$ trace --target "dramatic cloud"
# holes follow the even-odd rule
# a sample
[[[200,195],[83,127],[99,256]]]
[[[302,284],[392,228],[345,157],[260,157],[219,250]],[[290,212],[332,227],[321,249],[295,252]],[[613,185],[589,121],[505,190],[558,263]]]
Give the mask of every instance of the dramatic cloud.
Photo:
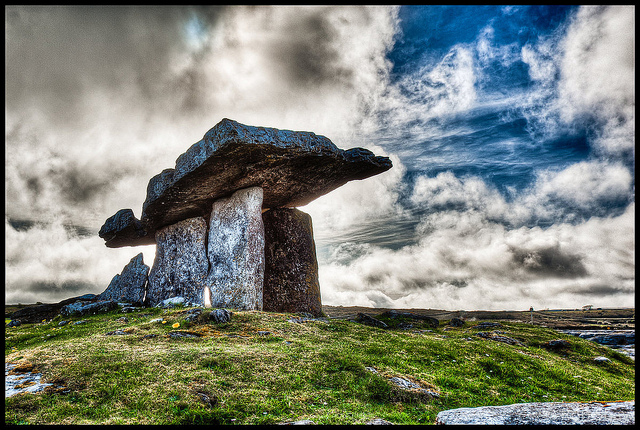
[[[5,220],[5,277],[7,284],[5,295],[6,303],[19,303],[52,302],[88,293],[101,293],[114,275],[120,272],[133,255],[131,249],[107,249],[102,240],[93,232],[84,232],[80,234],[74,229],[58,222],[30,225],[23,228],[16,223],[12,224]],[[153,263],[154,247],[144,246],[134,252],[144,252],[152,258],[145,258],[145,264]]]
[[[409,212],[422,218],[402,231],[407,245],[393,249],[359,241],[360,226],[353,226],[352,242],[333,245],[322,255],[321,276],[325,301],[373,306],[410,307],[468,308],[470,302],[476,307],[488,309],[574,306],[596,294],[603,305],[634,305],[634,185],[633,166],[616,157],[633,148],[634,93],[633,88],[633,8],[581,8],[568,25],[517,48],[516,44],[497,44],[492,26],[484,27],[475,42],[453,47],[440,63],[432,63],[404,76],[384,96],[386,126],[393,127],[413,145],[395,148],[414,169],[420,166],[417,139],[436,146],[431,139],[477,132],[453,127],[461,113],[474,116],[501,106],[515,110],[527,120],[527,133],[536,140],[547,139],[551,150],[561,136],[584,133],[594,156],[572,164],[567,162],[534,170],[531,183],[520,192],[515,190],[505,194],[479,176],[468,174],[459,177],[451,169],[434,175],[418,175],[412,183],[402,183],[410,201],[395,201],[395,225],[401,225]],[[528,92],[479,95],[479,88],[486,86],[492,61],[503,65],[526,64],[533,84]],[[428,163],[447,163],[454,168],[469,157],[476,165],[492,154],[485,149],[474,149],[474,153],[450,152],[441,144],[424,159]],[[462,52],[466,61],[450,61]],[[446,76],[436,86],[434,76]],[[591,123],[585,125],[584,116],[588,114]],[[332,237],[349,237],[335,232]],[[505,142],[514,147],[525,144]],[[586,48],[587,36],[592,47]],[[587,69],[592,61],[597,67]]]
[[[584,7],[579,10],[563,42],[564,53],[561,64],[561,80],[559,85],[561,101],[561,112],[565,121],[575,121],[579,118],[589,121],[597,120],[596,126],[600,128],[595,142],[598,148],[606,152],[618,153],[624,151],[633,151],[634,146],[635,96],[635,49],[634,14],[635,10],[633,6],[615,6],[613,7]]]
[[[52,7],[12,7],[6,7],[6,189],[7,297],[27,302],[33,297],[31,283],[51,287],[51,296],[42,288],[40,301],[63,295],[66,288],[84,282],[90,292],[99,293],[139,249],[109,250],[96,235],[103,221],[121,208],[131,207],[139,217],[149,178],[175,163],[175,159],[225,116],[249,124],[311,131],[329,136],[340,147],[375,147],[361,131],[363,115],[384,85],[389,66],[386,56],[396,33],[396,9],[372,7]],[[94,239],[66,235],[63,225],[75,225],[94,233]],[[12,225],[37,221],[37,227],[14,231]],[[146,247],[144,260],[151,265],[155,251]],[[67,247],[68,252],[54,253],[58,247]],[[15,256],[22,247],[26,255]],[[39,253],[28,250],[40,245]],[[386,207],[388,202],[382,199],[377,202]],[[31,273],[32,264],[40,269]]]
[[[587,301],[603,306],[631,306],[634,293],[635,22],[634,7],[567,7],[545,6],[458,8],[453,15],[448,7],[347,7],[61,6],[7,6],[6,11],[5,180],[6,297],[9,302],[53,301],[88,292],[100,293],[131,258],[142,250],[146,265],[153,262],[155,247],[108,249],[96,235],[104,220],[122,208],[132,208],[139,217],[149,178],[175,164],[175,159],[225,116],[247,124],[308,131],[327,136],[341,148],[364,147],[391,158],[395,168],[376,177],[350,183],[302,208],[312,215],[318,250],[323,303],[402,307],[516,309],[583,306]]]
[[[468,309],[471,302],[474,309],[524,309],[533,304],[536,308],[578,306],[598,292],[607,293],[597,298],[603,306],[634,306],[634,205],[630,205],[626,212],[619,217],[595,218],[580,224],[557,224],[547,229],[523,227],[511,230],[498,223],[488,221],[483,214],[472,210],[463,212],[451,211],[435,213],[424,218],[418,228],[421,236],[418,244],[393,250],[370,245],[336,244],[328,263],[321,266],[320,278],[323,285],[323,300],[336,303],[394,307],[424,307],[440,309]]]

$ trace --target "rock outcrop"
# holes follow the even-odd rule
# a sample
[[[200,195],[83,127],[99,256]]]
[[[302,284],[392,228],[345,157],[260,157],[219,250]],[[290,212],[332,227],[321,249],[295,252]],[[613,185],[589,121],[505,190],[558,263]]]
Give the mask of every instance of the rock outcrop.
[[[60,315],[65,316],[81,316],[107,312],[118,308],[117,302],[110,300],[86,301],[80,300],[63,306],[60,310]]]
[[[143,261],[143,254],[139,253],[138,255],[132,258],[119,275],[115,275],[111,282],[105,291],[97,296],[97,300],[108,300],[120,302],[125,302],[139,305],[143,304],[145,297],[147,280],[150,268]]]
[[[156,257],[148,275],[146,304],[153,306],[167,299],[180,296],[191,304],[243,310],[266,310],[282,312],[304,312],[317,316],[321,314],[321,300],[315,246],[310,216],[294,208],[308,203],[349,181],[363,179],[383,172],[393,167],[389,158],[377,156],[363,148],[339,149],[327,138],[313,133],[249,126],[224,118],[177,159],[174,168],[164,170],[149,181],[140,219],[135,218],[132,209],[122,209],[106,220],[98,234],[108,247],[117,247],[156,244]],[[131,268],[125,268],[100,297],[132,297],[133,293],[115,285]]]
[[[38,323],[44,320],[49,320],[58,315],[63,307],[78,301],[95,301],[97,296],[93,294],[87,294],[80,296],[66,299],[54,304],[43,304],[26,307],[15,311],[9,315],[10,318],[21,323]]]

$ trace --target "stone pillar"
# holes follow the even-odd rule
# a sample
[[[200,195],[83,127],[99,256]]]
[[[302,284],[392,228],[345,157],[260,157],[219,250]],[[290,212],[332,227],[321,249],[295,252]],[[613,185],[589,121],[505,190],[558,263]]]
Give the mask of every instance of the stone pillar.
[[[149,273],[147,296],[147,302],[152,306],[166,299],[180,296],[184,297],[186,302],[204,305],[203,291],[207,281],[208,265],[206,250],[207,223],[203,217],[196,217],[184,220],[156,231],[155,236],[157,245],[154,263]]]
[[[264,229],[261,211],[263,199],[263,190],[258,186],[237,191],[230,197],[217,200],[213,203],[209,225],[208,242],[207,248],[210,268],[207,283],[210,289],[210,302],[212,307],[231,308],[242,310],[263,310],[264,246]]]
[[[277,208],[266,211],[263,215],[265,234],[265,265],[263,299],[263,307],[265,311],[298,313],[296,312],[306,312],[318,317],[322,311],[321,298],[318,277],[318,268],[311,216],[297,209]]]

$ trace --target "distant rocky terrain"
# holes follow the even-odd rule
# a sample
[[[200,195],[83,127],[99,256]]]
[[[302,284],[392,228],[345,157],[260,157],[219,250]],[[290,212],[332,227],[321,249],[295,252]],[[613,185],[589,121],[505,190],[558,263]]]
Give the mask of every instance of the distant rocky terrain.
[[[580,310],[545,310],[533,312],[533,323],[539,325],[555,329],[570,330],[635,330],[635,308],[623,308],[621,309],[596,309],[584,311]],[[455,317],[461,318],[468,321],[499,320],[521,321],[527,323],[531,323],[531,311],[476,311],[428,309],[415,309],[394,309],[398,311],[410,312],[420,315],[430,316],[442,320],[450,320]],[[323,305],[323,311],[327,316],[337,318],[355,318],[358,313],[363,313],[373,315],[379,314],[391,310],[390,308],[376,308],[352,306],[331,306]]]

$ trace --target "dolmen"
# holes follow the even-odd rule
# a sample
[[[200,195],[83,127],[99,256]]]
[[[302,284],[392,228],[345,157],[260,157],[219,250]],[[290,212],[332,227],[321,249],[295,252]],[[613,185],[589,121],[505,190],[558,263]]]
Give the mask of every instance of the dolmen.
[[[150,179],[139,220],[130,209],[122,209],[106,220],[98,234],[110,248],[156,244],[156,253],[152,268],[144,265],[141,253],[134,257],[98,298],[134,302],[153,306],[171,297],[184,297],[186,302],[199,306],[280,312],[305,312],[317,316],[321,314],[321,298],[311,216],[297,209],[352,180],[360,180],[386,171],[392,167],[391,161],[362,148],[340,149],[327,138],[313,133],[244,125],[225,118],[206,133],[203,138],[178,157],[174,168],[167,169]]]

